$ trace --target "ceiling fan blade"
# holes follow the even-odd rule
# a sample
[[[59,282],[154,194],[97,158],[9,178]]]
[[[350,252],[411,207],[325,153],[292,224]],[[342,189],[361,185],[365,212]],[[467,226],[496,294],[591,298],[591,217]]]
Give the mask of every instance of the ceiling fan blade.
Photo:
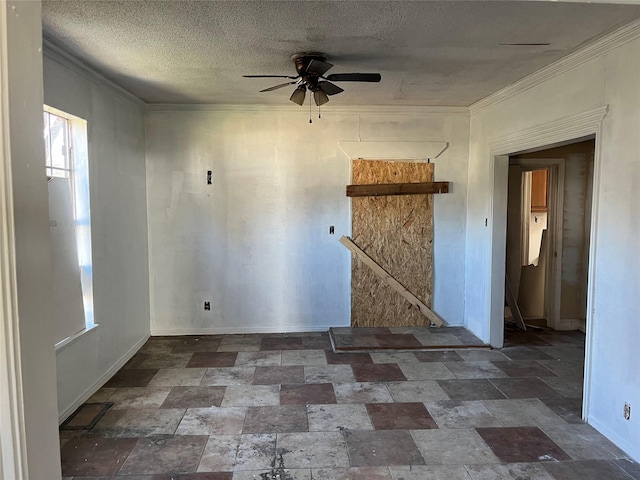
[[[329,63],[314,59],[312,59],[309,63],[306,68],[306,73],[321,76],[326,72],[334,66]]]
[[[333,95],[338,94],[344,91],[343,89],[336,85],[327,81],[323,81],[318,83],[319,87],[328,95]]]
[[[290,85],[297,83],[296,81],[291,81],[293,82],[289,82],[282,84],[277,85],[261,90],[259,91],[261,92],[266,92],[275,90]]]
[[[291,101],[301,106],[304,104],[306,88],[302,85],[301,85],[294,91],[290,98]]]
[[[368,82],[380,82],[382,76],[378,73],[347,73],[343,74],[332,74],[327,76],[326,79],[330,81],[337,81]]]
[[[243,75],[244,78],[284,78],[295,79],[299,77],[299,76],[278,75]]]
[[[326,93],[321,89],[316,89],[318,90],[314,90],[314,99],[317,106],[320,106],[325,104],[330,101]]]

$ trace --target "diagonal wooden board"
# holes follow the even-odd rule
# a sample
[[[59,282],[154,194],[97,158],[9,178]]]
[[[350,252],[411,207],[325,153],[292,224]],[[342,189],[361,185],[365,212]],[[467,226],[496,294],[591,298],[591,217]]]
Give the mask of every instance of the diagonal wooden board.
[[[340,242],[363,261],[362,262],[366,265],[385,282],[418,309],[420,313],[429,319],[432,324],[438,327],[443,325],[443,320],[425,304],[405,287],[399,282],[375,261],[362,250],[348,237],[342,235]]]

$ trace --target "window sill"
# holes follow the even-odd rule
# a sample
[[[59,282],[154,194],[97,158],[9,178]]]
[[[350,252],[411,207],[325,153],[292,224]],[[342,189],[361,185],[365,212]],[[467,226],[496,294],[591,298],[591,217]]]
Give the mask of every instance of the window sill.
[[[63,351],[79,341],[81,339],[95,331],[96,331],[100,324],[94,324],[67,338],[55,344],[55,350],[57,354]]]

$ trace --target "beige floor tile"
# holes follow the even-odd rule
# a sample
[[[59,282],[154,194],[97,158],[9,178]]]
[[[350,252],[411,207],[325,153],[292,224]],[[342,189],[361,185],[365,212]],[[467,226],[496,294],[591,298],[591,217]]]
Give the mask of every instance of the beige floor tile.
[[[206,369],[204,368],[172,368],[170,369],[160,369],[148,385],[153,386],[195,386],[199,385],[205,373]]]
[[[369,430],[373,429],[371,421],[364,404],[329,404],[325,405],[307,405],[307,412],[310,432],[317,431],[334,432],[346,429],[353,430]]]
[[[176,431],[176,435],[220,435],[239,434],[241,433],[247,409],[244,407],[211,407],[207,408],[192,408],[187,410]]]

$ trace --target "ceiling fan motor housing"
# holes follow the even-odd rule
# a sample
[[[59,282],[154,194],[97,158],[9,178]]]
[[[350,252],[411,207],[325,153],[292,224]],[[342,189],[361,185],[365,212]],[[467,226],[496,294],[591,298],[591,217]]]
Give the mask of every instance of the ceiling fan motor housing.
[[[322,62],[326,62],[327,58],[325,54],[318,52],[300,52],[292,55],[291,60],[294,62],[297,73],[302,76],[306,70],[311,60],[317,60]]]

